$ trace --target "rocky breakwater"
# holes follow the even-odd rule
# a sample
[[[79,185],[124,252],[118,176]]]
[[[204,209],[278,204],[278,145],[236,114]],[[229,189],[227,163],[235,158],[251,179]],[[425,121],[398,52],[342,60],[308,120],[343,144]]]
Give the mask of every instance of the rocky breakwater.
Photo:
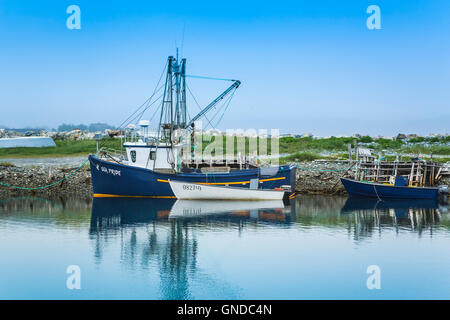
[[[66,179],[65,178],[72,172],[78,168],[74,167],[63,167],[59,168],[42,166],[32,167],[19,167],[9,163],[2,163],[0,160],[0,183],[25,188],[33,188],[46,186],[55,183],[57,184],[47,188],[29,189],[24,189],[8,187],[4,185],[0,185],[0,198],[31,195],[36,196],[44,196],[48,198],[64,197],[91,198],[92,192],[91,176],[88,163],[78,171]],[[64,179],[61,183],[57,181]]]
[[[311,162],[301,162],[295,164],[298,166],[296,174],[297,178],[296,185],[296,192],[303,194],[326,194],[330,195],[341,194],[346,194],[346,192],[340,181],[340,177],[354,177],[352,171],[347,171],[352,165],[345,161],[340,162],[334,161],[313,161]]]
[[[58,167],[52,166],[19,166],[9,163],[2,163],[0,160],[0,183],[27,188],[33,188],[45,186],[55,183],[56,184],[48,188],[28,189],[19,189],[0,185],[0,198],[3,198],[28,195],[39,196],[43,196],[52,198],[59,197],[66,197],[89,198],[92,196],[92,185],[91,176],[88,164],[66,179],[65,178],[78,167],[71,166]],[[298,163],[297,175],[296,192],[302,194],[326,194],[330,195],[345,194],[345,191],[339,180],[340,177],[352,177],[352,172],[347,170],[351,165],[347,162],[320,161]],[[63,181],[57,182],[62,179]]]
[[[93,140],[95,135],[100,135],[104,137],[115,137],[120,135],[120,131],[116,130],[108,129],[103,130],[105,131],[99,131],[91,132],[87,130],[75,129],[68,131],[55,131],[35,130],[31,130],[23,132],[19,132],[0,128],[0,138],[8,138],[31,137],[49,137],[55,140],[72,140],[76,141],[85,140]]]

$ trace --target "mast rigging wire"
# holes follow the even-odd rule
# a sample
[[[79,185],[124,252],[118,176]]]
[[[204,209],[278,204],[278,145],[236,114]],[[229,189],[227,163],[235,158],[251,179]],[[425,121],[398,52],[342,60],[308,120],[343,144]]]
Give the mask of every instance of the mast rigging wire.
[[[165,65],[158,81],[154,91],[152,95],[139,107],[126,119],[117,127],[120,129],[124,126],[128,125],[131,121],[128,120],[132,119],[131,120],[135,118],[132,118],[141,108],[149,102],[152,98],[161,88],[161,87],[157,90],[158,87],[166,70],[167,66],[166,63]]]
[[[194,100],[199,109],[202,110],[201,106],[200,106],[191,90],[187,84],[186,82],[186,87]],[[205,114],[204,116],[207,120],[209,124],[211,127],[212,129],[213,127],[210,120],[209,119]]]
[[[234,79],[221,78],[205,76],[191,75],[185,75],[185,77],[195,78],[202,79],[214,80],[229,81],[237,81]]]

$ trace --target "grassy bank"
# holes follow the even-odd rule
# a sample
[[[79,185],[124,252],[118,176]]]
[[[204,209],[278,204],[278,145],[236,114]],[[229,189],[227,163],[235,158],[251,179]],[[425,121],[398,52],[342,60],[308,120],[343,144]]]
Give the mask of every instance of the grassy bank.
[[[284,164],[290,162],[315,161],[313,160],[322,159],[330,159],[329,157],[321,156],[321,155],[309,152],[298,152],[296,153],[285,157],[281,157],[279,160],[281,164]]]
[[[348,153],[338,153],[334,155],[329,157],[323,157],[328,159],[330,159],[328,158],[343,160],[348,160],[349,156],[348,157]],[[442,163],[450,162],[450,155],[449,157],[443,156],[438,157],[434,156],[432,161]],[[384,156],[382,161],[395,161],[397,157],[393,155],[388,155]],[[406,162],[411,161],[411,156],[400,156],[398,157],[399,161],[404,161]],[[428,156],[423,156],[422,159],[425,160],[430,160],[432,159]]]
[[[353,144],[354,139],[358,141],[359,145],[378,151],[385,150],[398,153],[417,154],[421,153],[425,155],[433,154],[445,156],[441,158],[434,157],[433,160],[443,162],[448,161],[450,157],[450,137],[434,138],[415,138],[408,141],[404,140],[375,139],[368,136],[364,136],[357,139],[350,137],[343,137],[339,138],[335,137],[315,139],[308,137],[295,138],[291,137],[284,137],[279,139],[279,150],[280,154],[289,154],[289,156],[282,159],[282,161],[309,161],[317,159],[348,159],[347,144]],[[63,140],[55,140],[56,147],[30,148],[16,148],[0,149],[0,158],[55,157],[86,155],[96,151],[96,141],[92,140],[73,141]],[[108,138],[101,141],[102,146],[113,149],[120,149],[120,139]],[[250,144],[259,148],[260,143],[259,138],[247,139],[245,141],[246,151],[248,152]],[[271,142],[269,138],[267,144],[268,154],[271,154]],[[236,155],[238,149],[237,147],[239,142],[236,137],[234,141]],[[203,151],[207,148],[208,142],[206,138],[202,146]],[[223,137],[223,152],[225,155],[226,142],[226,138]],[[330,156],[323,156],[322,153],[330,153]],[[209,143],[214,142],[216,138],[212,138]]]
[[[0,158],[23,158],[46,157],[55,157],[76,156],[87,155],[96,152],[96,141],[92,140],[73,141],[65,140],[55,140],[56,147],[28,148],[24,147],[0,149]],[[99,142],[99,144],[109,148],[118,149],[120,148],[120,139],[108,138]]]
[[[304,152],[308,151],[319,152],[325,151],[334,152],[346,152],[348,143],[353,144],[354,140],[358,141],[359,145],[376,151],[387,150],[403,153],[411,153],[415,154],[419,153],[428,154],[432,153],[439,155],[450,155],[450,137],[434,138],[416,138],[408,141],[404,140],[375,139],[368,136],[364,136],[357,139],[350,137],[343,137],[339,138],[335,137],[316,139],[309,137],[296,138],[288,137],[284,137],[280,139],[280,153],[287,153],[292,154],[296,152]]]

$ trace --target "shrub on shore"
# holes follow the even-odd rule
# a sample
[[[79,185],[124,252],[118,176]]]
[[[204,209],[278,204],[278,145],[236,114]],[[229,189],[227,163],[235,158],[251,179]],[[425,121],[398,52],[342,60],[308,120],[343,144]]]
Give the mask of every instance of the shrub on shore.
[[[314,160],[327,158],[325,157],[314,153],[308,152],[297,152],[297,153],[290,155],[289,156],[280,158],[280,162],[282,163],[291,162],[313,161]]]
[[[12,163],[11,162],[7,162],[3,161],[4,162],[0,162],[0,167],[14,167],[16,166]]]

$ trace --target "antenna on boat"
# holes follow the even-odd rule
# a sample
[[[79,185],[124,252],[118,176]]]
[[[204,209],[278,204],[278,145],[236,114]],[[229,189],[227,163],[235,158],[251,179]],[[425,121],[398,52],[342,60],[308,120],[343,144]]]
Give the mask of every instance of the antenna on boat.
[[[186,24],[184,21],[183,28],[182,36],[181,45],[180,56],[183,57],[184,40],[185,34],[185,30]]]

